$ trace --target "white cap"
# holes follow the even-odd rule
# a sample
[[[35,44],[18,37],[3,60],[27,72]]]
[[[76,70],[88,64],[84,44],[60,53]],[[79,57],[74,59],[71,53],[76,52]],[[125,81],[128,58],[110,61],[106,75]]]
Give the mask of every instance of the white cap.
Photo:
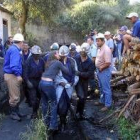
[[[102,39],[100,38],[104,39],[105,38],[104,34],[100,33],[99,33],[96,35],[96,39]]]
[[[38,46],[36,45],[31,48],[31,53],[34,54],[42,54],[41,48]]]
[[[14,41],[20,41],[20,42],[24,41],[24,38],[22,34],[18,33],[14,35],[13,40]]]
[[[103,34],[106,35],[110,35],[112,34],[108,31],[107,31]]]
[[[125,17],[128,19],[132,18],[133,17],[138,17],[138,13],[133,12],[131,13],[127,16]]]
[[[69,53],[69,48],[66,46],[64,45],[60,47],[59,51],[59,55],[62,56],[67,56]]]
[[[84,52],[88,53],[90,49],[90,45],[87,43],[83,43],[81,46],[81,50],[79,51],[86,51]]]

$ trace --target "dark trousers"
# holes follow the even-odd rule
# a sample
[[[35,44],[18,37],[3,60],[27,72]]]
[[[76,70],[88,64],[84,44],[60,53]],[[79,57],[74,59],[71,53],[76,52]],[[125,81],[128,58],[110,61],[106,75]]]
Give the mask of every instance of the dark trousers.
[[[39,85],[40,79],[29,79],[32,84],[33,84],[33,88],[27,90],[29,90],[29,99],[33,108],[33,113],[37,113],[37,109],[38,110],[41,97],[39,90]]]
[[[41,80],[40,85],[39,83],[39,87],[41,94],[42,110],[42,111],[45,124],[50,128],[48,129],[52,129],[56,130],[58,126],[57,119],[57,103],[56,92],[55,87],[53,82],[49,82]]]
[[[75,88],[76,89],[76,93],[79,99],[77,103],[77,111],[75,111],[81,115],[83,115],[84,108],[85,106],[85,102],[87,97],[88,91],[88,80],[81,80],[81,78]]]

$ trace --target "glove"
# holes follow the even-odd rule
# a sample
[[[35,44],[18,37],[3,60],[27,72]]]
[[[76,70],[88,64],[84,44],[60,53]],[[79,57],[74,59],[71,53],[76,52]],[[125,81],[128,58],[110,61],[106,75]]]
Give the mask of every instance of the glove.
[[[81,74],[81,72],[79,71],[75,71],[75,75],[80,76]]]
[[[33,88],[33,84],[28,80],[27,82],[27,86],[29,89]]]

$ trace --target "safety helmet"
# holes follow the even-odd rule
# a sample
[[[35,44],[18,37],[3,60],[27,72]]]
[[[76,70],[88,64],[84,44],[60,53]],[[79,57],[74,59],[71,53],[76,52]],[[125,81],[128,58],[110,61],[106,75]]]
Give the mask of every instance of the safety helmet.
[[[105,38],[104,34],[100,33],[99,32],[96,36],[96,39],[105,39]]]
[[[69,53],[69,48],[66,46],[64,45],[60,47],[59,51],[59,55],[62,56],[67,56]]]
[[[24,38],[22,34],[18,33],[14,35],[13,40],[13,41],[17,41],[21,42],[24,41]]]
[[[83,51],[87,53],[90,51],[90,45],[87,43],[83,43],[81,46],[81,51]]]
[[[70,47],[69,48],[70,51],[75,51],[76,49],[76,44],[75,43],[71,43]]]
[[[41,48],[39,46],[35,45],[31,48],[31,53],[34,54],[42,54]]]
[[[58,43],[54,43],[50,46],[50,50],[58,50],[59,48],[59,47]]]

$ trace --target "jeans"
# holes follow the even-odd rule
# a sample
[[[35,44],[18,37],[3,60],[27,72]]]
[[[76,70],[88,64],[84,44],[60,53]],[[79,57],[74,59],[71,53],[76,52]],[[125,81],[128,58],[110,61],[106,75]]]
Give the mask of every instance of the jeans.
[[[110,68],[107,68],[101,72],[98,71],[97,73],[99,85],[100,93],[100,102],[104,104],[105,104],[106,107],[110,107],[112,103],[112,94],[110,84],[111,77],[111,73]]]
[[[44,121],[45,123],[49,128],[50,129],[56,130],[58,126],[57,117],[57,103],[56,92],[54,84],[54,82],[45,81],[41,80],[39,86],[39,87],[41,94],[42,110]]]

